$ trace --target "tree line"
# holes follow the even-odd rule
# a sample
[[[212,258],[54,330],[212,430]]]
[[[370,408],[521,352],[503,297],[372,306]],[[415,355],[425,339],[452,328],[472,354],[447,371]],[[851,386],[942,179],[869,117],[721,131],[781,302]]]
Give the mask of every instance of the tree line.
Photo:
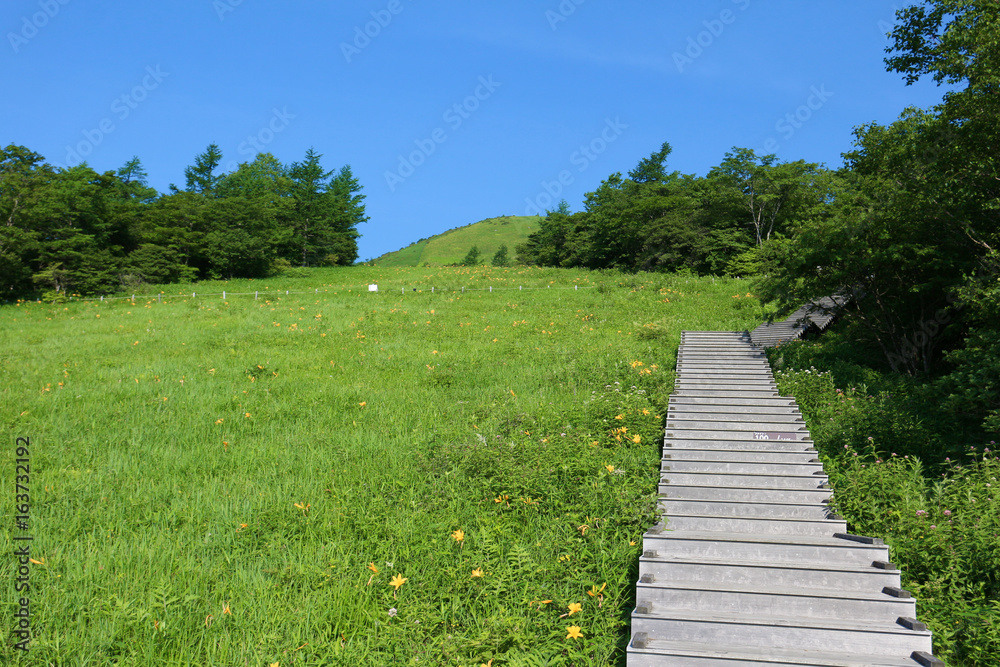
[[[673,149],[665,143],[624,177],[618,172],[603,180],[595,191],[586,194],[583,211],[571,213],[565,200],[542,220],[541,228],[516,248],[518,260],[527,264],[635,271],[666,271],[689,270],[697,273],[746,275],[757,269],[758,248],[790,227],[792,221],[825,216],[837,174],[814,163],[801,162],[779,163],[774,155],[761,156],[746,148],[735,148],[703,178],[668,170],[667,159]]]
[[[166,194],[148,186],[148,176],[137,156],[117,170],[98,173],[86,164],[63,169],[51,165],[26,147],[11,144],[0,150],[0,290],[6,300],[42,295],[51,298],[112,292],[142,283],[159,284],[193,280],[263,277],[285,266],[351,265],[357,258],[358,225],[367,220],[361,186],[348,165],[330,172],[321,165],[322,156],[310,148],[301,161],[285,165],[269,153],[263,153],[229,173],[221,173],[222,152],[212,143],[185,170],[185,188],[170,185]]]
[[[909,85],[927,77],[950,87],[939,104],[928,110],[908,108],[890,125],[871,123],[855,128],[855,138],[842,167],[833,171],[807,162],[779,162],[776,157],[737,147],[703,178],[667,171],[668,142],[625,175],[613,174],[586,196],[583,211],[571,214],[565,202],[543,220],[541,228],[517,249],[519,260],[529,264],[634,270],[683,270],[753,276],[760,297],[791,309],[810,299],[840,293],[853,296],[844,313],[856,341],[874,351],[892,371],[909,376],[938,377],[937,390],[956,415],[977,419],[990,432],[1000,431],[1000,87],[1000,17],[995,0],[927,0],[898,11],[885,61],[888,71],[900,73]]]

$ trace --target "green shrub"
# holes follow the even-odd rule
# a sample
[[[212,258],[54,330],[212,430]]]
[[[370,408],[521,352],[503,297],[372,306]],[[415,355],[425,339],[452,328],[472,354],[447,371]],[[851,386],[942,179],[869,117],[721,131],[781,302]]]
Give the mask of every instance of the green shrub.
[[[901,568],[904,587],[917,596],[919,618],[934,631],[934,652],[951,665],[994,665],[1000,650],[1000,508],[997,492],[1000,467],[993,442],[981,451],[969,446],[964,454],[948,454],[956,449],[936,427],[940,420],[932,415],[930,426],[918,416],[917,408],[931,401],[914,384],[909,392],[870,391],[866,385],[838,389],[835,372],[786,368],[774,372],[781,394],[795,396],[805,417],[834,489],[834,509],[846,519],[850,532],[882,538],[890,547],[892,559]],[[800,352],[782,347],[778,355],[787,367],[786,355],[794,359]],[[860,370],[853,369],[853,377],[864,376]]]
[[[934,631],[935,653],[952,664],[993,666],[1000,651],[1000,532],[1000,461],[988,446],[982,453],[971,447],[964,461],[946,461],[946,469],[936,480],[929,478],[919,459],[910,456],[880,455],[873,439],[860,450],[845,444],[838,455],[826,460],[835,492],[835,508],[847,520],[851,532],[882,537],[890,547],[893,561],[902,569],[904,586],[917,596],[919,617]]]

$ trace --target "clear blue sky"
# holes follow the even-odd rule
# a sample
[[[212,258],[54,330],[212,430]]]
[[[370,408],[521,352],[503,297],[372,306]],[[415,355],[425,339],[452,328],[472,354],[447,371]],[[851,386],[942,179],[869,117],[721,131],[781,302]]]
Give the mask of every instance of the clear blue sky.
[[[5,0],[0,11],[0,66],[6,89],[0,107],[3,144],[23,144],[61,167],[84,158],[97,171],[117,169],[134,155],[140,157],[155,189],[184,184],[183,170],[211,142],[219,144],[228,167],[250,160],[259,148],[290,164],[315,147],[327,169],[349,164],[363,185],[370,221],[361,227],[360,258],[371,258],[429,235],[495,215],[527,213],[530,201],[548,204],[547,187],[580,211],[584,195],[614,171],[627,172],[667,140],[674,146],[669,168],[704,176],[734,145],[838,167],[858,124],[893,121],[906,105],[928,107],[940,100],[942,91],[930,83],[907,87],[883,65],[887,29],[901,0],[720,0],[653,2],[596,0],[484,1],[359,0],[352,2],[221,0],[122,3],[105,0]]]

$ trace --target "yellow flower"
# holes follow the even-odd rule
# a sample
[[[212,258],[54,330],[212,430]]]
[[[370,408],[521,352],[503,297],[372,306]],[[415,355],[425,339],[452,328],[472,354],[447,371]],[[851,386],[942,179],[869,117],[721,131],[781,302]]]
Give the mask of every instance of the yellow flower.
[[[574,625],[567,628],[568,633],[566,639],[574,638],[573,639],[584,637],[580,627]]]
[[[477,569],[472,570],[471,577],[474,578],[479,578],[484,576],[483,570],[479,568],[475,568]]]
[[[307,504],[303,503],[299,502],[301,503],[295,503],[294,506],[295,507],[303,511],[303,513],[309,512],[308,511],[311,506],[311,504]]]
[[[451,533],[451,537],[456,541],[462,543],[464,539],[465,535],[463,530],[457,529]]]
[[[568,616],[572,616],[574,614],[582,611],[582,603],[572,603],[568,605]]]
[[[403,577],[402,577],[401,573],[394,576],[388,584],[394,587],[394,594],[404,584],[409,580]]]
[[[252,415],[248,412],[245,413],[245,418],[250,418],[251,416]]]
[[[606,581],[599,589],[596,584],[592,586],[590,590],[586,593],[592,597],[596,597],[600,595],[606,587]]]
[[[224,604],[223,615],[232,615],[228,601],[227,600]]]
[[[615,417],[616,420],[623,420],[624,418],[624,416],[620,414]]]
[[[370,562],[367,567],[371,571],[376,574],[379,572],[378,568],[375,566],[373,562]]]
[[[649,410],[644,408],[642,411],[643,416],[647,416],[651,413],[650,412]]]
[[[359,406],[363,408],[364,407],[366,406],[366,402],[364,401],[363,401],[359,403]]]
[[[633,435],[632,442],[636,444],[640,444],[642,439],[640,435]]]
[[[216,420],[215,424],[222,424],[224,420],[221,418],[217,420]]]
[[[605,469],[610,473],[613,473],[615,469],[616,468],[612,465],[604,465]]]

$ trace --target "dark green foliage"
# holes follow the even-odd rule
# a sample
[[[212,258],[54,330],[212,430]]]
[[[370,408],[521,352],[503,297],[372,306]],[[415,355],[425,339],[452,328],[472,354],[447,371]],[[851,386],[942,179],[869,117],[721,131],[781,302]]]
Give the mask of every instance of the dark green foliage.
[[[155,284],[163,284],[179,282],[186,282],[194,279],[196,272],[194,268],[185,265],[181,253],[175,249],[150,243],[146,243],[139,246],[136,250],[129,254],[126,266],[126,271],[146,283]]]
[[[222,153],[217,144],[212,143],[208,146],[205,151],[196,157],[195,165],[185,168],[186,190],[208,196],[214,195],[217,186],[222,177],[214,172],[222,161]]]
[[[660,150],[641,160],[635,169],[629,172],[628,177],[633,181],[640,184],[651,183],[662,183],[668,181],[669,175],[666,171],[666,160],[672,151],[672,147],[665,141],[661,146]]]
[[[508,255],[508,249],[506,244],[502,244],[495,253],[491,261],[492,266],[499,267],[506,267],[510,265],[510,261]]]
[[[472,267],[477,266],[481,263],[479,247],[474,244],[460,264],[461,266]]]
[[[1000,649],[1000,538],[1000,498],[997,494],[1000,465],[994,442],[979,438],[952,417],[933,382],[924,383],[889,372],[878,372],[850,360],[851,342],[836,335],[834,340],[786,345],[771,353],[781,394],[794,396],[801,407],[830,477],[837,512],[844,516],[852,533],[883,538],[890,547],[892,560],[903,571],[903,586],[917,597],[919,617],[934,633],[934,653],[949,664],[992,666]],[[810,361],[829,372],[803,366]]]
[[[997,55],[1000,21],[996,2],[965,0],[929,0],[899,11],[887,65],[913,83],[928,73],[939,83],[966,84],[945,94],[942,103],[929,111],[908,109],[889,127],[872,123],[857,129],[854,150],[848,153],[841,185],[831,200],[830,214],[809,219],[764,269],[771,277],[759,288],[764,297],[778,299],[790,307],[806,299],[848,289],[859,296],[846,314],[860,323],[865,342],[878,348],[893,370],[911,375],[939,373],[948,369],[942,358],[968,366],[979,354],[946,353],[962,346],[966,337],[975,347],[994,349],[990,334],[968,337],[969,319],[957,303],[970,275],[996,263],[992,256],[1000,243],[1000,180],[997,176],[996,147],[1000,141],[1000,59]]]
[[[982,419],[981,427],[993,437],[1000,435],[1000,282],[997,278],[997,266],[994,259],[993,268],[977,279],[971,280],[960,294],[960,299],[954,304],[954,309],[964,313],[970,326],[962,346],[944,354],[947,360],[954,368],[940,380],[938,386],[946,395],[945,404],[956,413],[977,420]]]
[[[775,155],[758,156],[752,149],[734,148],[732,152],[726,154],[722,164],[710,171],[708,178],[714,183],[713,194],[727,204],[731,210],[739,211],[739,219],[747,221],[747,228],[751,231],[758,246],[771,238],[774,233],[782,229],[782,221],[789,219],[789,212],[793,219],[808,217],[809,209],[813,206],[825,203],[828,196],[829,175],[816,164],[799,161],[779,164]]]
[[[660,149],[638,163],[625,179],[618,172],[606,178],[594,192],[586,194],[585,211],[570,215],[568,205],[548,213],[539,230],[517,248],[518,260],[529,265],[658,271],[690,270],[701,273],[722,273],[733,258],[792,226],[794,221],[823,214],[833,177],[817,165],[801,162],[777,164],[774,156],[757,157],[752,150],[737,148],[705,179],[667,171],[666,161],[672,148],[665,142]]]
[[[368,221],[364,204],[365,195],[361,194],[362,188],[357,178],[353,175],[350,165],[344,165],[330,183],[328,193],[337,204],[335,217],[331,226],[333,237],[331,251],[325,258],[324,264],[346,266],[354,263],[358,258],[356,240],[360,235],[357,229],[358,225]]]
[[[187,189],[160,194],[147,185],[147,173],[136,156],[116,171],[99,174],[85,165],[58,170],[24,147],[12,145],[0,150],[0,217],[7,223],[0,228],[0,292],[6,300],[49,293],[49,300],[114,291],[144,283],[165,283],[207,278],[261,277],[269,274],[276,259],[283,258],[302,266],[350,264],[357,260],[357,225],[367,220],[360,185],[346,165],[334,176],[319,165],[320,155],[309,149],[303,162],[285,166],[271,154],[261,154],[228,175],[216,173],[223,155],[213,143],[185,171]]]

